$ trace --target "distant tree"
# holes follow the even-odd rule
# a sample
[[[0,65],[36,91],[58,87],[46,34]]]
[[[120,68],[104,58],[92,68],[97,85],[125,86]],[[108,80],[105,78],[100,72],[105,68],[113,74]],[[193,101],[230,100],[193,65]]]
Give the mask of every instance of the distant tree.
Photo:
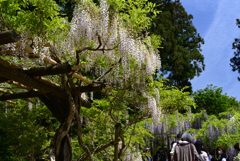
[[[230,61],[231,62],[230,65],[232,67],[232,71],[238,71],[239,74],[240,72],[240,40],[239,38],[235,38],[235,40],[232,45],[232,48],[235,49],[234,55],[235,56],[231,58]],[[239,29],[240,27],[240,21],[239,19],[235,20],[237,21],[236,23]],[[238,77],[239,82],[240,81],[240,77]]]
[[[169,84],[174,85],[181,88],[186,86],[190,87],[187,91],[191,91],[191,84],[190,80],[199,75],[203,71],[205,67],[204,60],[204,56],[200,53],[201,49],[201,44],[204,44],[204,40],[200,36],[196,29],[192,23],[193,16],[187,13],[184,8],[181,4],[179,0],[158,0],[160,1],[153,0],[149,0],[157,4],[157,10],[163,11],[153,19],[153,24],[150,30],[151,33],[160,34],[163,39],[161,46],[163,47],[158,49],[161,58],[162,66],[161,70],[161,74],[169,79]]]
[[[61,17],[67,17],[69,22],[71,21],[73,17],[73,13],[75,6],[75,1],[71,0],[54,0],[58,5],[58,6],[62,8],[59,10],[59,12]]]
[[[212,84],[210,85],[209,85],[204,89],[197,90],[193,95],[194,97],[195,102],[197,106],[197,108],[196,109],[192,109],[194,113],[199,112],[202,110],[206,110],[207,114],[210,115],[212,114],[217,115],[220,113],[230,109],[230,108],[239,107],[239,102],[235,99],[237,98],[233,97],[227,96],[227,94],[222,94],[222,87],[213,86]]]

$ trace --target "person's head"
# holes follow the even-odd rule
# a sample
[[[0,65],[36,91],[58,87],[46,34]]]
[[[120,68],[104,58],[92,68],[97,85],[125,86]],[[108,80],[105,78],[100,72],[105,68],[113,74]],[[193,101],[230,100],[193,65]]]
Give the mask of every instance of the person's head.
[[[181,140],[182,134],[183,133],[178,133],[177,136],[177,140]]]
[[[220,155],[224,153],[226,152],[224,151],[226,151],[224,147],[220,146],[219,148],[218,146],[218,154],[220,154]]]
[[[240,151],[239,148],[239,143],[237,143],[234,145],[234,149],[238,152]]]
[[[207,154],[208,156],[210,153],[209,149],[205,149],[205,151]]]
[[[201,154],[203,144],[202,141],[196,141],[198,142],[194,142],[196,143],[194,144],[199,155],[200,154]]]
[[[213,157],[211,160],[212,161],[217,161],[217,159]]]
[[[151,150],[148,148],[146,148],[146,152],[149,152]]]
[[[194,142],[193,141],[192,137],[190,133],[184,133],[181,138],[182,141],[186,141],[190,143]]]
[[[163,149],[161,148],[159,148],[159,152],[162,153],[163,151]]]

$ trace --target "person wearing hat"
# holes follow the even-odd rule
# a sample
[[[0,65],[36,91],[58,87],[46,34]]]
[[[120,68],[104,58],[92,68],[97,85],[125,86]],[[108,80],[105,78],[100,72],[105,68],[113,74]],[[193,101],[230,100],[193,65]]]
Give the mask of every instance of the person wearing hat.
[[[192,137],[190,133],[184,133],[181,138],[181,142],[177,145],[176,145],[174,153],[174,161],[198,161],[199,159],[199,155],[195,147],[192,143],[193,143],[193,141]]]
[[[177,137],[177,142],[173,144],[172,148],[170,153],[171,161],[173,161],[173,157],[176,145],[180,144],[181,142],[182,133],[178,133],[176,137]]]

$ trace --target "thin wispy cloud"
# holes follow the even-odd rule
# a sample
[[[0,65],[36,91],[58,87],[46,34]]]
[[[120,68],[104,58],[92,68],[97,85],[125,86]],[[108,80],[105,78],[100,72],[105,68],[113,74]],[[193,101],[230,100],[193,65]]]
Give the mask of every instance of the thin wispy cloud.
[[[180,2],[183,4],[185,8],[191,7],[193,10],[193,7],[195,11],[205,12],[209,10],[213,10],[211,9],[214,8],[218,6],[219,0],[213,0],[215,1],[211,0],[181,0]]]
[[[232,0],[228,0],[214,1],[216,8],[210,10],[212,6],[213,1],[209,1],[205,3],[200,1],[194,0],[190,2],[187,0],[182,0],[182,3],[188,13],[189,9],[194,17],[194,25],[197,29],[203,27],[200,25],[208,25],[208,28],[203,29],[204,34],[201,34],[205,41],[205,43],[202,48],[203,49],[202,54],[204,55],[205,59],[206,68],[203,72],[200,77],[195,78],[192,81],[193,86],[193,90],[201,89],[205,88],[208,84],[212,84],[223,88],[224,93],[226,93],[231,96],[237,97],[240,101],[240,94],[239,96],[240,87],[240,83],[237,79],[238,73],[231,72],[230,62],[230,58],[233,57],[232,43],[236,37],[240,37],[240,29],[237,28],[236,23],[236,19],[240,17],[239,11],[240,1]],[[209,12],[213,16],[211,21],[207,22],[211,24],[204,24],[204,16],[207,20]],[[198,11],[196,10],[190,9],[191,5],[195,5],[198,3],[200,9]],[[204,11],[203,9],[205,4],[206,10]],[[201,15],[198,14],[201,10]]]

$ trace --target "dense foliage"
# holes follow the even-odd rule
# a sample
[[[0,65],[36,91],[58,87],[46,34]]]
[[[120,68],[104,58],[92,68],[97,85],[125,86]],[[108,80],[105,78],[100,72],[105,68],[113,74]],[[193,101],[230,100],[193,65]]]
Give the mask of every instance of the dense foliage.
[[[1,15],[1,31],[10,30],[14,29],[16,32],[21,33],[27,32],[27,33],[32,35],[32,37],[35,36],[40,36],[41,38],[48,39],[54,36],[56,30],[63,29],[65,26],[65,24],[61,22],[65,21],[65,18],[63,18],[59,17],[59,12],[60,8],[56,2],[51,0],[44,1],[36,0],[23,1],[7,0],[2,0],[0,1]]]

